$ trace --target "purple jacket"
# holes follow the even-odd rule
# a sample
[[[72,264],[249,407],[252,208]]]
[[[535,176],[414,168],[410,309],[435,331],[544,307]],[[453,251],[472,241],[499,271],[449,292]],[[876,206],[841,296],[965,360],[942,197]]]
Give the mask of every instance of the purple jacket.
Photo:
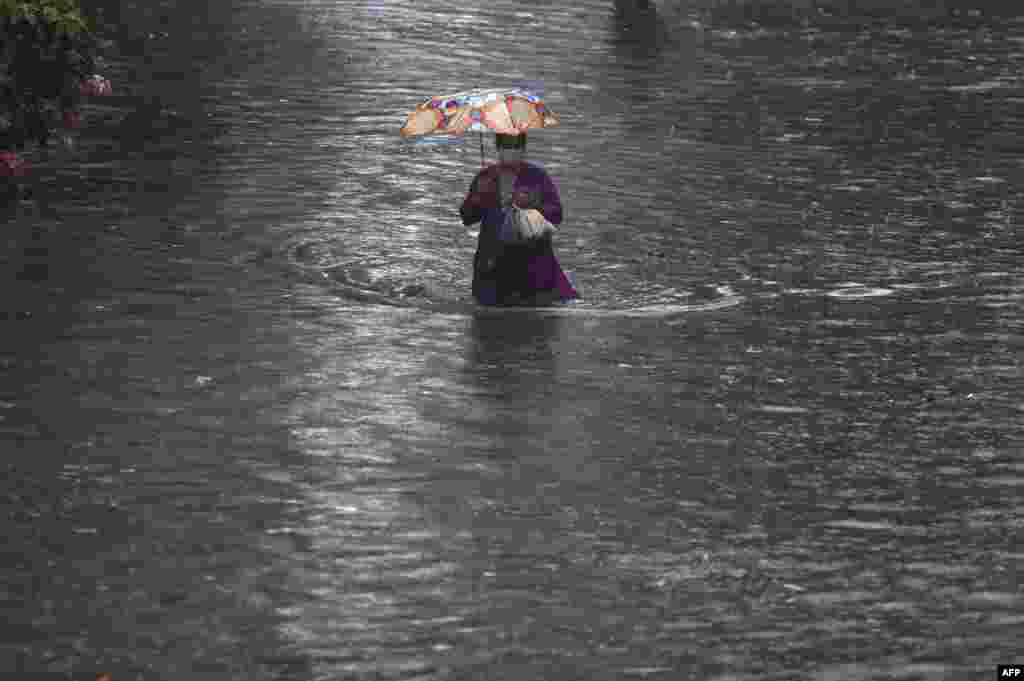
[[[550,236],[525,244],[504,244],[500,241],[499,232],[505,216],[498,194],[498,176],[508,165],[494,164],[480,171],[474,179],[460,210],[463,223],[467,226],[481,221],[477,252],[474,259],[473,294],[481,304],[509,304],[513,300],[567,300],[579,297],[554,257]],[[563,221],[562,207],[555,184],[544,170],[535,164],[514,164],[517,174],[513,184],[513,193],[526,193],[529,207],[538,209],[551,224],[558,225]]]
[[[504,218],[499,202],[497,187],[498,176],[503,169],[517,164],[506,164],[497,163],[482,169],[471,183],[468,194],[461,207],[460,212],[464,225],[470,225],[481,221],[481,238],[485,231],[497,231]],[[541,167],[526,161],[518,169],[513,188],[513,192],[527,192],[531,198],[531,207],[537,208],[552,225],[559,225],[562,221],[562,208],[557,188],[548,174]]]

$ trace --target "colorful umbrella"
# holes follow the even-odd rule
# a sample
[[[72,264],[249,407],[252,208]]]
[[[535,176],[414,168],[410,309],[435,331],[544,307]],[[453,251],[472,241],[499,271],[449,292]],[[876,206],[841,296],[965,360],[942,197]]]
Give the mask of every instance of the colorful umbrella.
[[[519,134],[529,130],[555,126],[559,124],[559,119],[536,94],[524,89],[517,89],[495,90],[478,89],[430,98],[418,105],[408,118],[400,133],[404,137],[409,137],[434,134],[443,135],[460,135],[470,131],[480,132],[481,158],[483,164],[483,131],[507,134]]]

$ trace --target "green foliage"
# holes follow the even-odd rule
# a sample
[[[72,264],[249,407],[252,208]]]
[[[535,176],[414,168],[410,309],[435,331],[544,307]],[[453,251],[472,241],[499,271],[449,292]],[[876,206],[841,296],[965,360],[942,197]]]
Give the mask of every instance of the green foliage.
[[[93,73],[95,48],[94,27],[91,20],[84,16],[77,0],[0,0],[0,149],[23,149],[30,140],[45,145],[64,112],[76,110],[80,99],[79,82]]]
[[[77,0],[0,0],[0,16],[9,22],[24,20],[34,24],[42,24],[48,26],[55,32],[73,35],[94,30],[90,20],[82,14]]]

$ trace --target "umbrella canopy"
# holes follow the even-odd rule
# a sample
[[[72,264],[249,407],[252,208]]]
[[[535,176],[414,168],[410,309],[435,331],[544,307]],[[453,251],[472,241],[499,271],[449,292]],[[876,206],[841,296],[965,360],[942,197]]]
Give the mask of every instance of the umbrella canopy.
[[[399,134],[408,137],[434,134],[441,135],[458,135],[477,130],[481,135],[481,152],[483,156],[482,135],[485,131],[506,134],[522,134],[528,130],[557,126],[560,120],[535,93],[522,89],[494,90],[477,89],[463,92],[433,97],[422,102],[409,115]]]
[[[409,115],[406,123],[400,131],[403,137],[431,134],[462,134],[469,131],[487,131],[506,134],[520,134],[529,129],[551,127],[559,124],[559,119],[536,94],[524,89],[496,90],[477,90],[433,97],[424,101]]]

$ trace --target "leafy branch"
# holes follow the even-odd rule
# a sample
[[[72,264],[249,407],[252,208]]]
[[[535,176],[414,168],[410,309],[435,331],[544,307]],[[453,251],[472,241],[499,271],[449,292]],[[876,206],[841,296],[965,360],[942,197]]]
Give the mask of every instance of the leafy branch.
[[[79,119],[78,109],[82,94],[109,94],[109,82],[102,86],[90,78],[94,72],[96,46],[94,21],[82,13],[78,0],[0,0],[0,150],[8,154],[8,168],[16,157],[11,150],[22,150],[32,141],[44,147],[58,126],[77,127]]]

